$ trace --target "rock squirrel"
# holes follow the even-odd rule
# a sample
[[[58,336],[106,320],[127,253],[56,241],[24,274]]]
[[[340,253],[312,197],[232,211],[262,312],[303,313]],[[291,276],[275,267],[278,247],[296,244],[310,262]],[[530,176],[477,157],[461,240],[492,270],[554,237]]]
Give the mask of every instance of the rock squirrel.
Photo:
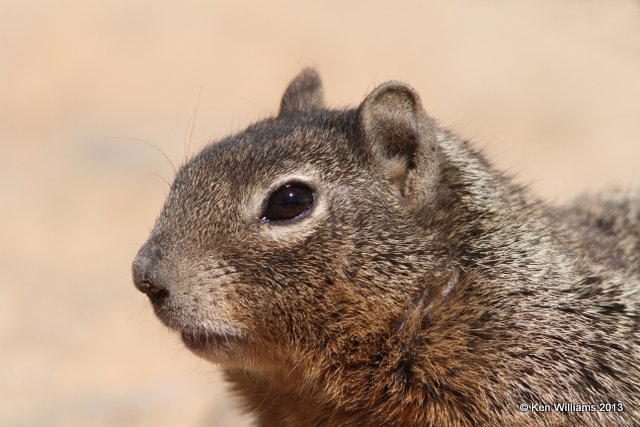
[[[227,379],[262,426],[327,426],[606,425],[631,426],[640,424],[640,191],[581,199],[567,207],[551,207],[493,167],[470,143],[437,126],[424,110],[416,92],[406,84],[391,81],[376,87],[356,109],[327,110],[318,73],[306,68],[290,83],[282,98],[278,114],[207,147],[179,170],[158,220],[132,265],[134,284],[149,297],[159,319],[181,335],[186,346],[196,354],[223,367]]]

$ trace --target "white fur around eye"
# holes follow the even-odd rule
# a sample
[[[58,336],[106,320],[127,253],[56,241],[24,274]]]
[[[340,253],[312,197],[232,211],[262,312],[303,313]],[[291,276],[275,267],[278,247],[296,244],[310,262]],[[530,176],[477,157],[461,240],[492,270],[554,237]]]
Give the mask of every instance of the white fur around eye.
[[[317,226],[327,215],[326,198],[323,189],[323,185],[319,183],[313,174],[305,173],[293,173],[278,177],[267,186],[257,189],[250,198],[247,209],[248,220],[258,223],[261,236],[272,241],[293,242],[303,240],[313,234]],[[287,221],[266,221],[261,219],[264,207],[273,192],[288,183],[302,183],[313,190],[313,204],[309,211],[301,218]]]

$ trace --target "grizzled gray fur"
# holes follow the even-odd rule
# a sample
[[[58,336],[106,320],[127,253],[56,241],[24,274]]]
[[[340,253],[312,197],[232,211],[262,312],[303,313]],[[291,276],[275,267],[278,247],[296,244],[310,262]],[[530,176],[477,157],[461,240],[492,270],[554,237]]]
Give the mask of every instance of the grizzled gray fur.
[[[261,426],[517,426],[602,425],[633,426],[640,425],[640,193],[629,191],[582,199],[567,208],[550,206],[497,170],[471,144],[438,127],[426,113],[416,92],[404,83],[388,82],[374,89],[357,109],[327,110],[317,72],[307,69],[297,76],[283,95],[279,114],[209,146],[179,170],[155,227],[133,263],[134,284],[148,295],[159,318],[179,334],[192,352],[223,367],[228,380]],[[553,404],[594,405],[571,411],[555,412]]]

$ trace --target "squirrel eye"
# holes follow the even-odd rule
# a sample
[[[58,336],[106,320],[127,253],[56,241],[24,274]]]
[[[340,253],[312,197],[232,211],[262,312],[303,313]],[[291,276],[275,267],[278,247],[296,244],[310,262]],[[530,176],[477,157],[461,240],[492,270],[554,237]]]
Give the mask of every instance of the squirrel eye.
[[[312,190],[307,185],[296,183],[288,183],[274,191],[270,196],[263,213],[261,219],[267,221],[282,221],[289,220],[300,217],[307,213],[313,205],[314,198]]]

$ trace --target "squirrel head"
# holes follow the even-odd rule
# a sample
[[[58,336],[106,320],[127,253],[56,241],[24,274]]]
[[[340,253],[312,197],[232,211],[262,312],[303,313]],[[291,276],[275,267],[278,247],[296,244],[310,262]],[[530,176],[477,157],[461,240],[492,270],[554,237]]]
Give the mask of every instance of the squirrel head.
[[[426,114],[414,89],[400,82],[387,82],[374,89],[356,109],[332,110],[325,108],[321,81],[315,70],[305,69],[289,85],[282,98],[278,115],[251,125],[246,130],[211,144],[180,169],[154,228],[132,264],[135,285],[150,297],[156,314],[168,326],[182,333],[183,342],[195,353],[210,360],[232,366],[251,366],[258,369],[294,360],[306,349],[341,352],[390,328],[413,294],[420,292],[419,265],[434,257],[425,247],[429,240],[420,224],[421,214],[435,195],[437,172],[435,128]]]

